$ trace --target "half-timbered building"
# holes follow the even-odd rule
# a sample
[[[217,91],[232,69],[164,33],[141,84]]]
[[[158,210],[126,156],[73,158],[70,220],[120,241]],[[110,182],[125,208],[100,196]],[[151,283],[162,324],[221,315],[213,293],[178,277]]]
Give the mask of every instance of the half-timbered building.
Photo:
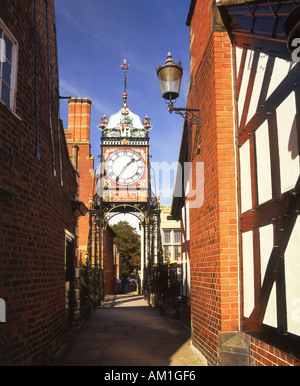
[[[298,1],[259,1],[249,2],[225,1],[220,4],[220,10],[233,43],[233,62],[234,74],[237,150],[239,174],[239,220],[241,283],[241,329],[264,342],[272,344],[299,360],[300,326],[299,322],[300,288],[299,277],[300,271],[299,258],[300,236],[299,205],[299,142],[300,72],[299,63],[293,61],[292,52],[288,51],[285,31],[289,22],[288,18],[300,5]],[[298,23],[300,15],[298,11]]]
[[[183,229],[188,229],[188,242],[181,250],[188,253],[190,265],[191,301],[191,327],[193,334],[193,346],[209,365],[300,365],[300,288],[299,275],[300,221],[298,217],[300,204],[299,156],[300,132],[299,110],[300,104],[300,72],[297,41],[300,22],[300,1],[256,1],[234,0],[204,1],[192,0],[187,22],[190,28],[191,68],[190,86],[187,107],[200,107],[202,118],[201,128],[185,122],[179,159],[180,163],[191,162],[195,171],[197,162],[204,162],[204,200],[201,208],[187,208],[193,203],[189,197],[173,199],[172,215],[182,221]],[[191,181],[195,189],[195,176],[193,171]]]

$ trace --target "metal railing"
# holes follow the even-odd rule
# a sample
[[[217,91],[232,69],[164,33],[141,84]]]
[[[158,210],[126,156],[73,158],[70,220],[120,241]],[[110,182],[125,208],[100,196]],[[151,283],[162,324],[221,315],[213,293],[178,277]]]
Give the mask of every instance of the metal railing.
[[[180,288],[180,283],[178,280],[178,267],[176,263],[164,263],[166,264],[155,265],[151,267],[146,267],[144,272],[144,276],[143,291],[145,299],[148,299],[148,303],[159,309],[162,314],[163,312],[163,306],[167,304],[175,308],[179,308],[179,294],[181,293]]]
[[[80,306],[80,317],[83,318],[88,317],[90,313],[92,308],[95,309],[99,307],[104,299],[104,289],[101,283],[103,283],[103,271],[98,267],[94,267],[87,264],[85,265],[81,265],[79,269],[79,274]]]

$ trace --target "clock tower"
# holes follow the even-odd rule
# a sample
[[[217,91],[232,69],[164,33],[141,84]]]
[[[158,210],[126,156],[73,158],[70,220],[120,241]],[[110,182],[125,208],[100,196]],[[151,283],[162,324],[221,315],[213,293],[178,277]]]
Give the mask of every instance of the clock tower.
[[[127,105],[127,94],[126,90],[127,82],[126,73],[129,67],[125,59],[124,64],[121,66],[124,71],[124,82],[123,105],[120,110],[109,118],[104,115],[98,128],[102,131],[101,144],[101,160],[98,187],[98,196],[102,198],[103,203],[121,203],[125,204],[140,203],[147,203],[149,196],[149,137],[148,133],[151,128],[150,120],[147,116],[141,120],[139,116],[130,111]]]
[[[99,268],[100,275],[96,274],[94,288],[98,288],[99,292],[93,303],[97,304],[98,300],[103,298],[105,283],[105,274],[103,270],[105,263],[105,233],[109,220],[116,215],[122,213],[130,213],[139,219],[141,230],[141,266],[139,278],[144,292],[149,294],[153,277],[152,266],[161,260],[160,221],[160,206],[158,198],[152,192],[150,174],[149,151],[149,132],[152,128],[149,117],[141,118],[132,112],[127,105],[127,71],[129,66],[125,59],[122,68],[124,72],[124,81],[123,104],[119,111],[109,117],[103,116],[98,127],[101,131],[101,149],[100,162],[97,172],[97,193],[91,205],[90,216],[90,235],[88,253],[90,261],[95,261],[95,268]]]

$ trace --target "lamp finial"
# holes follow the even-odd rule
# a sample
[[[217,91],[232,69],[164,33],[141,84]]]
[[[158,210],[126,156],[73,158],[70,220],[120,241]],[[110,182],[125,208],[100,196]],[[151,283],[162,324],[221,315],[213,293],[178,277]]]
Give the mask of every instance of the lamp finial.
[[[123,106],[123,110],[126,111],[127,111],[127,78],[126,74],[128,69],[129,69],[130,65],[128,64],[126,59],[124,59],[123,64],[121,67],[123,69],[124,73],[124,85],[123,102],[124,100]]]

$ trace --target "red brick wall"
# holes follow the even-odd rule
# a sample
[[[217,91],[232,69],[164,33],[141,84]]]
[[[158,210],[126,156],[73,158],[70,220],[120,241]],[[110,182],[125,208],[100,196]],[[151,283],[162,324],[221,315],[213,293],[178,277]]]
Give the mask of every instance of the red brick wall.
[[[286,354],[271,346],[263,342],[253,338],[251,338],[251,356],[255,366],[300,366],[299,362],[290,357]]]
[[[90,145],[80,145],[79,150],[79,168],[78,168],[80,176],[79,187],[79,199],[85,203],[89,209],[89,202],[90,196],[92,196],[96,193],[95,189],[94,166],[94,157],[90,155]],[[85,216],[79,218],[79,253],[84,261],[85,250],[86,252],[88,242],[89,226],[89,218],[88,214]]]
[[[34,2],[30,0],[0,0],[0,16],[19,43],[19,51],[16,114],[12,113],[6,106],[0,103],[0,184],[5,191],[10,190],[14,192],[12,196],[0,201],[1,256],[0,261],[0,297],[6,301],[6,323],[0,324],[0,365],[34,365],[50,363],[65,342],[67,335],[65,313],[65,271],[64,267],[65,249],[65,229],[76,235],[76,218],[71,209],[71,200],[76,197],[77,184],[75,171],[69,160],[63,132],[59,133],[58,110],[58,90],[56,52],[54,1],[49,1],[49,17],[52,121],[53,125],[53,143],[51,139],[49,119],[48,86],[47,36],[46,25],[46,4],[44,0],[37,0],[38,60],[38,98],[40,126],[40,161],[36,156],[37,131],[35,89],[35,45],[34,22]]]
[[[191,274],[191,308],[193,344],[206,358],[209,364],[215,365],[217,361],[218,337],[220,332],[238,331],[239,327],[238,259],[237,217],[235,151],[231,50],[230,40],[225,32],[213,31],[213,21],[212,0],[197,0],[190,27],[191,45],[191,83],[187,107],[200,107],[202,124],[200,133],[195,125],[189,128],[189,161],[193,162],[193,183],[195,188],[195,162],[204,162],[204,202],[202,207],[190,209],[190,227],[191,231],[190,250]],[[196,152],[199,143],[201,152]]]
[[[240,331],[239,301],[238,226],[237,199],[237,183],[234,120],[232,57],[232,46],[227,34],[218,22],[217,13],[212,0],[197,0],[192,14],[190,26],[191,48],[191,79],[187,107],[200,107],[202,119],[201,133],[194,127],[189,127],[188,161],[204,163],[205,174],[204,203],[201,208],[191,209],[190,218],[191,240],[190,244],[191,278],[191,308],[193,344],[205,357],[209,365],[218,365],[218,338],[220,333]],[[299,362],[273,347],[252,337],[250,345],[250,361],[253,366],[299,366]],[[195,167],[193,167],[193,181],[195,190]],[[198,143],[201,151],[197,154]]]

